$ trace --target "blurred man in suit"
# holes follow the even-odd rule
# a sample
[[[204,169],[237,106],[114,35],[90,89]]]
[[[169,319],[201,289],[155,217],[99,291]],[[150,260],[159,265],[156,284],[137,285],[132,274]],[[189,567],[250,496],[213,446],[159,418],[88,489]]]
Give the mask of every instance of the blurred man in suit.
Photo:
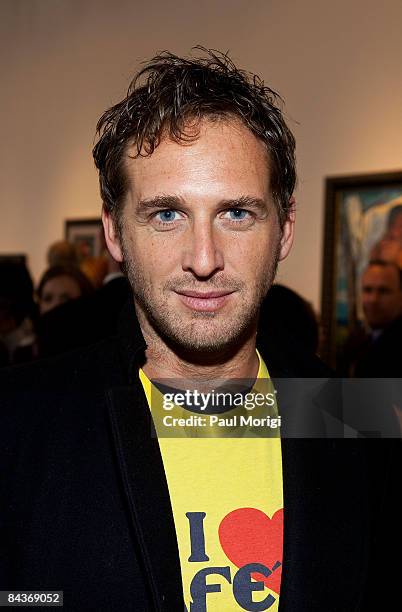
[[[368,332],[360,348],[354,371],[357,377],[402,377],[402,369],[401,351],[402,343],[402,271],[395,263],[378,260],[372,260],[367,267],[362,276],[361,289],[361,301]]]

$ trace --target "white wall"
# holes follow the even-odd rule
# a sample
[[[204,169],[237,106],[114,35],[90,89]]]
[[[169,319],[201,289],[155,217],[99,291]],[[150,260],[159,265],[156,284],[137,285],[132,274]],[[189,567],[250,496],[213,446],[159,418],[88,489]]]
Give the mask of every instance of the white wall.
[[[297,238],[293,253],[280,269],[279,278],[319,305],[323,214],[323,178],[328,175],[388,170],[402,168],[402,45],[401,40],[402,0],[339,0],[335,3],[328,0],[150,0],[0,0],[0,111],[1,131],[0,154],[0,252],[26,252],[36,280],[45,266],[45,251],[51,242],[62,237],[65,218],[97,216],[101,207],[91,153],[96,120],[107,107],[121,98],[139,62],[164,49],[186,54],[195,43],[228,51],[239,65],[261,74],[286,100],[288,118],[297,138],[299,171]]]

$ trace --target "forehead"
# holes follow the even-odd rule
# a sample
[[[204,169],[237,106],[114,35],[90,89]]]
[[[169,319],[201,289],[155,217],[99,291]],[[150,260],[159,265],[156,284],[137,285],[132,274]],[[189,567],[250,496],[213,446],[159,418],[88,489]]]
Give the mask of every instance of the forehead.
[[[367,286],[369,285],[376,286],[380,286],[395,287],[399,286],[399,278],[397,270],[392,266],[371,266],[364,272],[362,280],[363,286]]]
[[[150,156],[133,159],[134,147],[128,149],[125,164],[129,187],[137,199],[147,198],[158,192],[168,194],[172,192],[179,193],[183,198],[209,195],[219,197],[229,197],[228,190],[235,195],[246,195],[265,196],[269,191],[270,164],[268,154],[264,143],[255,137],[253,133],[237,119],[203,119],[197,127],[199,133],[197,137],[189,142],[176,142],[166,136],[162,138],[160,144]]]

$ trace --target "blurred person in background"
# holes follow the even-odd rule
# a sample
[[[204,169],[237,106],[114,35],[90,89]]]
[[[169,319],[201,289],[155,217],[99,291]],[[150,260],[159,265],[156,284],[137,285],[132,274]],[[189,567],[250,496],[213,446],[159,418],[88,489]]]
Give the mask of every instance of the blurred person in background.
[[[39,314],[28,338],[16,348],[13,358],[13,363],[23,363],[42,356],[41,341],[42,336],[48,337],[47,322],[48,313],[55,310],[68,302],[78,300],[79,298],[89,296],[94,292],[94,288],[88,278],[77,268],[73,266],[63,265],[58,265],[47,269],[42,276],[38,285],[37,293],[38,310]],[[58,324],[62,327],[64,321],[60,320]],[[58,333],[58,329],[52,329],[53,333]]]
[[[80,265],[80,269],[91,282],[93,286],[97,289],[101,287],[103,283],[104,279],[108,273],[108,263],[107,258],[104,254],[94,257],[91,256],[86,258],[82,261]]]
[[[50,268],[44,273],[39,283],[37,291],[40,315],[43,315],[54,308],[63,304],[70,300],[89,295],[93,292],[94,289],[88,277],[81,271],[73,266],[58,265]]]
[[[375,260],[370,262],[362,278],[362,307],[369,330],[367,348],[356,362],[355,373],[356,377],[402,377],[402,361],[401,357],[402,343],[402,271],[395,263]]]
[[[62,265],[74,266],[78,267],[79,263],[78,253],[75,245],[71,243],[66,240],[61,240],[55,242],[51,244],[47,252],[47,262],[49,267],[52,267]]]
[[[298,345],[302,346],[304,350],[311,354],[316,354],[318,350],[319,338],[319,328],[317,318],[313,308],[310,303],[292,289],[280,284],[274,284],[270,289],[261,306],[259,334],[267,334],[271,338],[279,333],[277,330],[282,328],[282,326],[286,326],[289,334]]]
[[[37,314],[36,307],[33,297],[33,283],[24,258],[16,256],[15,258],[6,258],[0,261],[0,365],[7,365],[16,361],[16,354],[21,347],[31,344],[34,338],[33,327]]]
[[[71,300],[42,316],[38,325],[38,338],[41,356],[47,356],[62,353],[72,349],[90,344],[112,335],[116,332],[119,312],[131,295],[129,282],[122,272],[118,263],[114,261],[107,250],[105,256],[107,273],[103,280],[102,285],[90,294],[78,299]]]
[[[361,302],[365,320],[363,324],[351,333],[345,346],[344,355],[341,373],[363,378],[370,377],[402,377],[402,369],[401,351],[402,343],[402,270],[393,262],[378,260],[371,260],[363,273],[361,283]]]

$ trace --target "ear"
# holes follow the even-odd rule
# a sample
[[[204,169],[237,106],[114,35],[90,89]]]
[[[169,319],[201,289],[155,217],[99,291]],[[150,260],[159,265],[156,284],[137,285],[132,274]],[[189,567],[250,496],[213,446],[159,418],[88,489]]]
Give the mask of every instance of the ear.
[[[115,227],[115,224],[111,217],[110,213],[103,206],[102,215],[102,220],[104,231],[106,244],[109,252],[115,261],[119,263],[123,262],[123,256],[121,247]]]
[[[292,246],[294,237],[295,212],[296,201],[293,195],[289,201],[289,211],[288,216],[283,226],[282,235],[280,243],[280,251],[279,260],[281,261],[286,258],[290,251]]]

